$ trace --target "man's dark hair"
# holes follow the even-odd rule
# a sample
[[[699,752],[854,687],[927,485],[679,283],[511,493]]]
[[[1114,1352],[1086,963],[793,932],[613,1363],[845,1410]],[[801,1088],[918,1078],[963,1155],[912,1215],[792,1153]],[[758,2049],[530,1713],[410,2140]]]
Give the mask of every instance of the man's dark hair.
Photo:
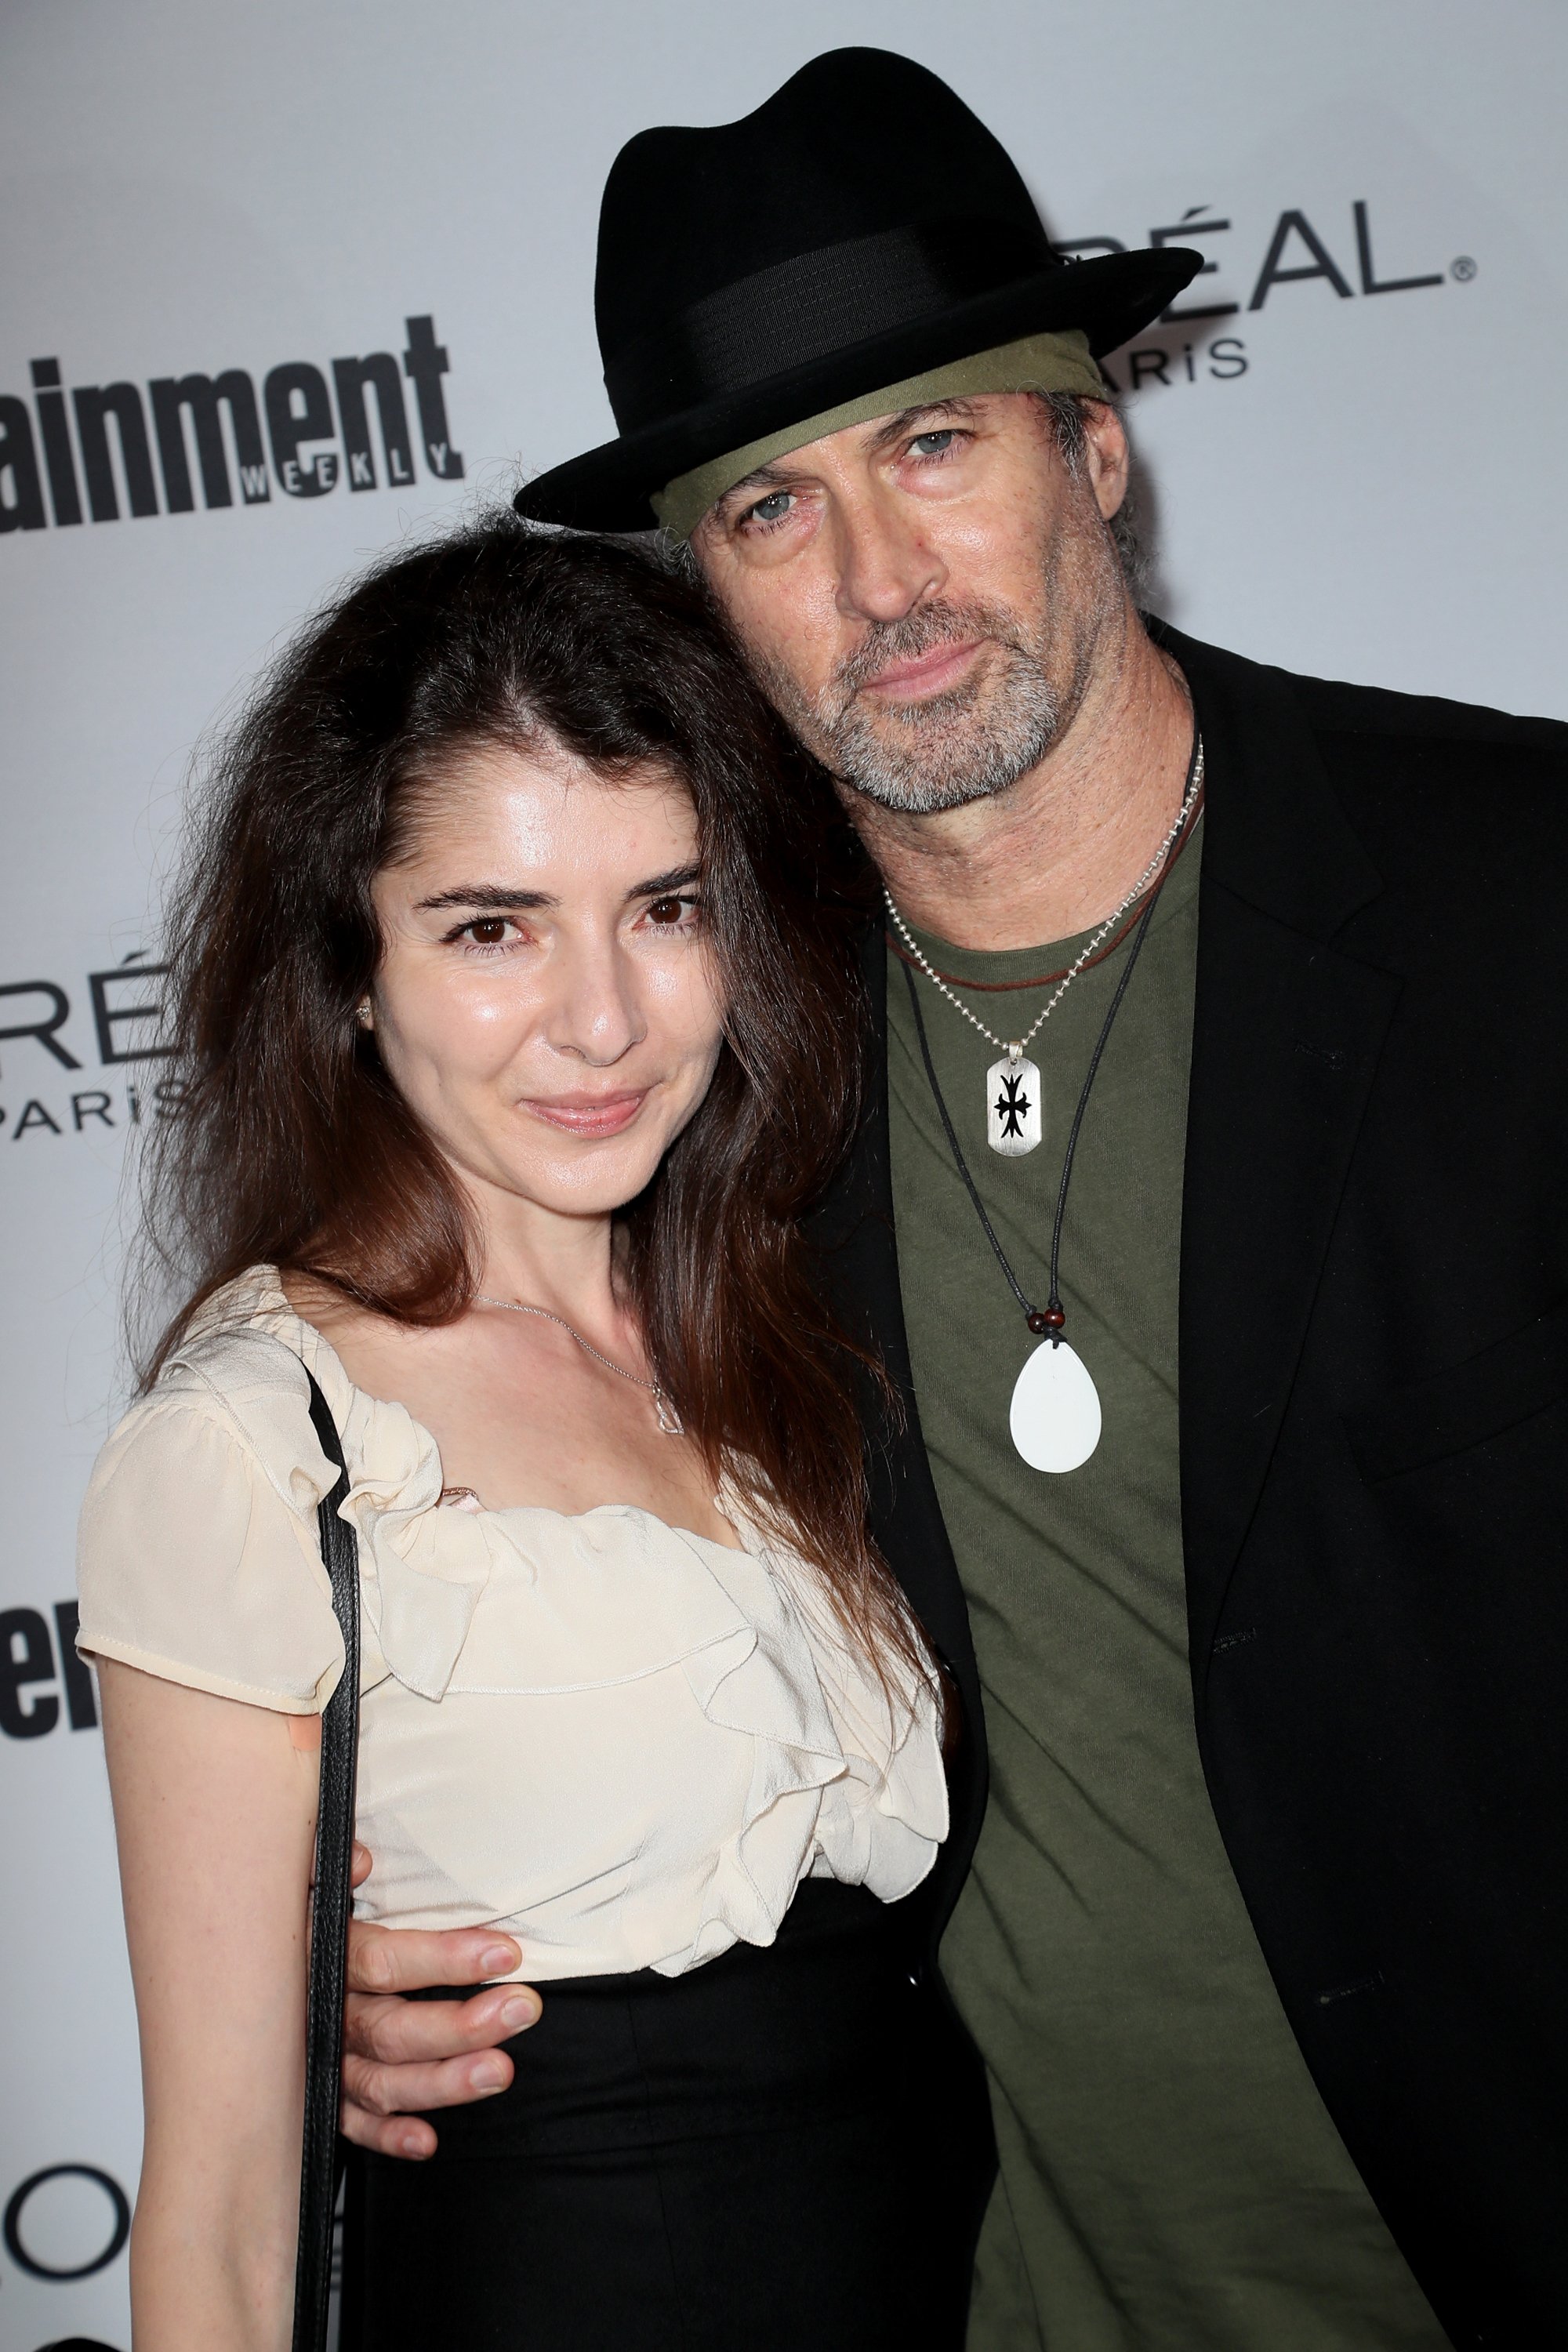
[[[1064,464],[1075,478],[1081,474],[1087,441],[1086,410],[1091,405],[1110,406],[1126,426],[1118,403],[1112,400],[1091,402],[1089,396],[1078,394],[1039,391],[1032,394],[1046,414]],[[1106,527],[1133,604],[1142,604],[1148,564],[1141,531],[1141,505],[1139,478],[1134,465],[1123,501]]]

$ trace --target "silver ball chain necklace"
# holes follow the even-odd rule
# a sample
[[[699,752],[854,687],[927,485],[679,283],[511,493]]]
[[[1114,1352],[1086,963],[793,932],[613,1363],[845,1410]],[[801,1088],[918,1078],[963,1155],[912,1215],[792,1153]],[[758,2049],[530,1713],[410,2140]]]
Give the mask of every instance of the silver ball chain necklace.
[[[1002,1246],[963,1155],[937,1077],[910,963],[903,966],[921,1057],[949,1147],[987,1240],[1037,1346],[1031,1350],[1015,1381],[1009,1413],[1010,1433],[1017,1454],[1033,1468],[1058,1475],[1076,1470],[1095,1453],[1102,1431],[1102,1410],[1092,1374],[1063,1336],[1067,1318],[1060,1297],[1059,1264],[1065,1212],[1078,1141],[1095,1078],[1177,848],[1201,802],[1205,761],[1201,739],[1195,738],[1186,792],[1177,818],[1138,884],[1064,978],[1052,999],[1023,1041],[1009,1049],[1015,1062],[1093,950],[1147,887],[1149,898],[1133,928],[1127,956],[1092,1053],[1068,1134],[1053,1221],[1047,1302],[1040,1307],[1026,1296]],[[1033,1101],[1034,1135],[1030,1142],[996,1141],[993,1124],[993,1147],[1013,1157],[1039,1142],[1038,1073],[1032,1063],[1021,1064],[1037,1083]],[[992,1036],[920,957],[928,977],[986,1036]],[[1006,1062],[988,1072],[988,1089]],[[915,944],[901,921],[899,926],[911,950]]]
[[[987,1138],[990,1147],[1003,1156],[1022,1156],[1035,1150],[1042,1140],[1040,1070],[1024,1050],[1044,1026],[1074,980],[1159,873],[1202,794],[1204,777],[1204,753],[1201,737],[1196,737],[1185,795],[1175,818],[1142,873],[1116,908],[1098,929],[1061,980],[1038,1016],[1021,1038],[1005,1042],[982,1022],[934,970],[918,945],[886,887],[883,893],[890,917],[910,955],[931,983],[988,1042],[1001,1049],[1002,1057],[985,1072]]]
[[[566,1331],[581,1349],[607,1370],[648,1392],[653,1397],[658,1426],[663,1434],[684,1435],[684,1425],[673,1403],[658,1380],[644,1380],[603,1354],[563,1318],[538,1307],[476,1294],[475,1304],[536,1317],[552,1322]]]

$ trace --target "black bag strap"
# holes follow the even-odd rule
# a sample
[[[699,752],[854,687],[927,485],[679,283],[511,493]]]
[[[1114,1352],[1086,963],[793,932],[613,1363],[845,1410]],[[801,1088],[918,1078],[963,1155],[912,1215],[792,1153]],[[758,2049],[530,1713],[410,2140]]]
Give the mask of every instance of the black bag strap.
[[[339,2177],[338,2116],[348,1929],[352,1910],[351,1868],[354,1818],[359,1705],[359,1586],[357,1538],[337,1513],[349,1484],[341,1437],[321,1391],[307,1366],[311,1422],[323,1452],[341,1474],[318,1510],[320,1541],[345,1650],[344,1672],[323,1714],[308,1997],[304,2130],[292,2352],[326,2352],[333,2218]]]

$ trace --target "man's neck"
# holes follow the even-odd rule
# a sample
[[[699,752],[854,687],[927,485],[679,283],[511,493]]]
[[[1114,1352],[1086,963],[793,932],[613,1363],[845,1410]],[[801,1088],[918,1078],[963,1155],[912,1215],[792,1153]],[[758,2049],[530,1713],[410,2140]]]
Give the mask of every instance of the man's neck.
[[[1105,920],[1136,883],[1179,810],[1192,745],[1192,716],[1185,686],[1174,663],[1154,647],[1129,605],[1124,625],[1101,645],[1091,677],[1078,708],[1044,760],[1005,793],[955,809],[921,816],[894,812],[855,793],[848,810],[902,915],[915,925],[958,947],[985,951],[1031,947],[1069,938]]]

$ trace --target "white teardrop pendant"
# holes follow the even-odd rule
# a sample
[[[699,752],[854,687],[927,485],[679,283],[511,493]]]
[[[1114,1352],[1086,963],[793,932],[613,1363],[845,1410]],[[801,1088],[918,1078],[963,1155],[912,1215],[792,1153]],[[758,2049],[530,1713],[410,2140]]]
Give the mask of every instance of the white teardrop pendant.
[[[1066,1340],[1047,1339],[1026,1359],[1016,1382],[1010,1410],[1010,1431],[1016,1451],[1032,1468],[1059,1475],[1075,1470],[1090,1458],[1100,1441],[1102,1423],[1100,1402],[1091,1376],[1079,1357]]]
[[[991,1148],[1003,1156],[1021,1156],[1037,1148],[1042,1137],[1040,1072],[1032,1059],[1016,1051],[991,1066],[987,1072],[987,1139]]]

